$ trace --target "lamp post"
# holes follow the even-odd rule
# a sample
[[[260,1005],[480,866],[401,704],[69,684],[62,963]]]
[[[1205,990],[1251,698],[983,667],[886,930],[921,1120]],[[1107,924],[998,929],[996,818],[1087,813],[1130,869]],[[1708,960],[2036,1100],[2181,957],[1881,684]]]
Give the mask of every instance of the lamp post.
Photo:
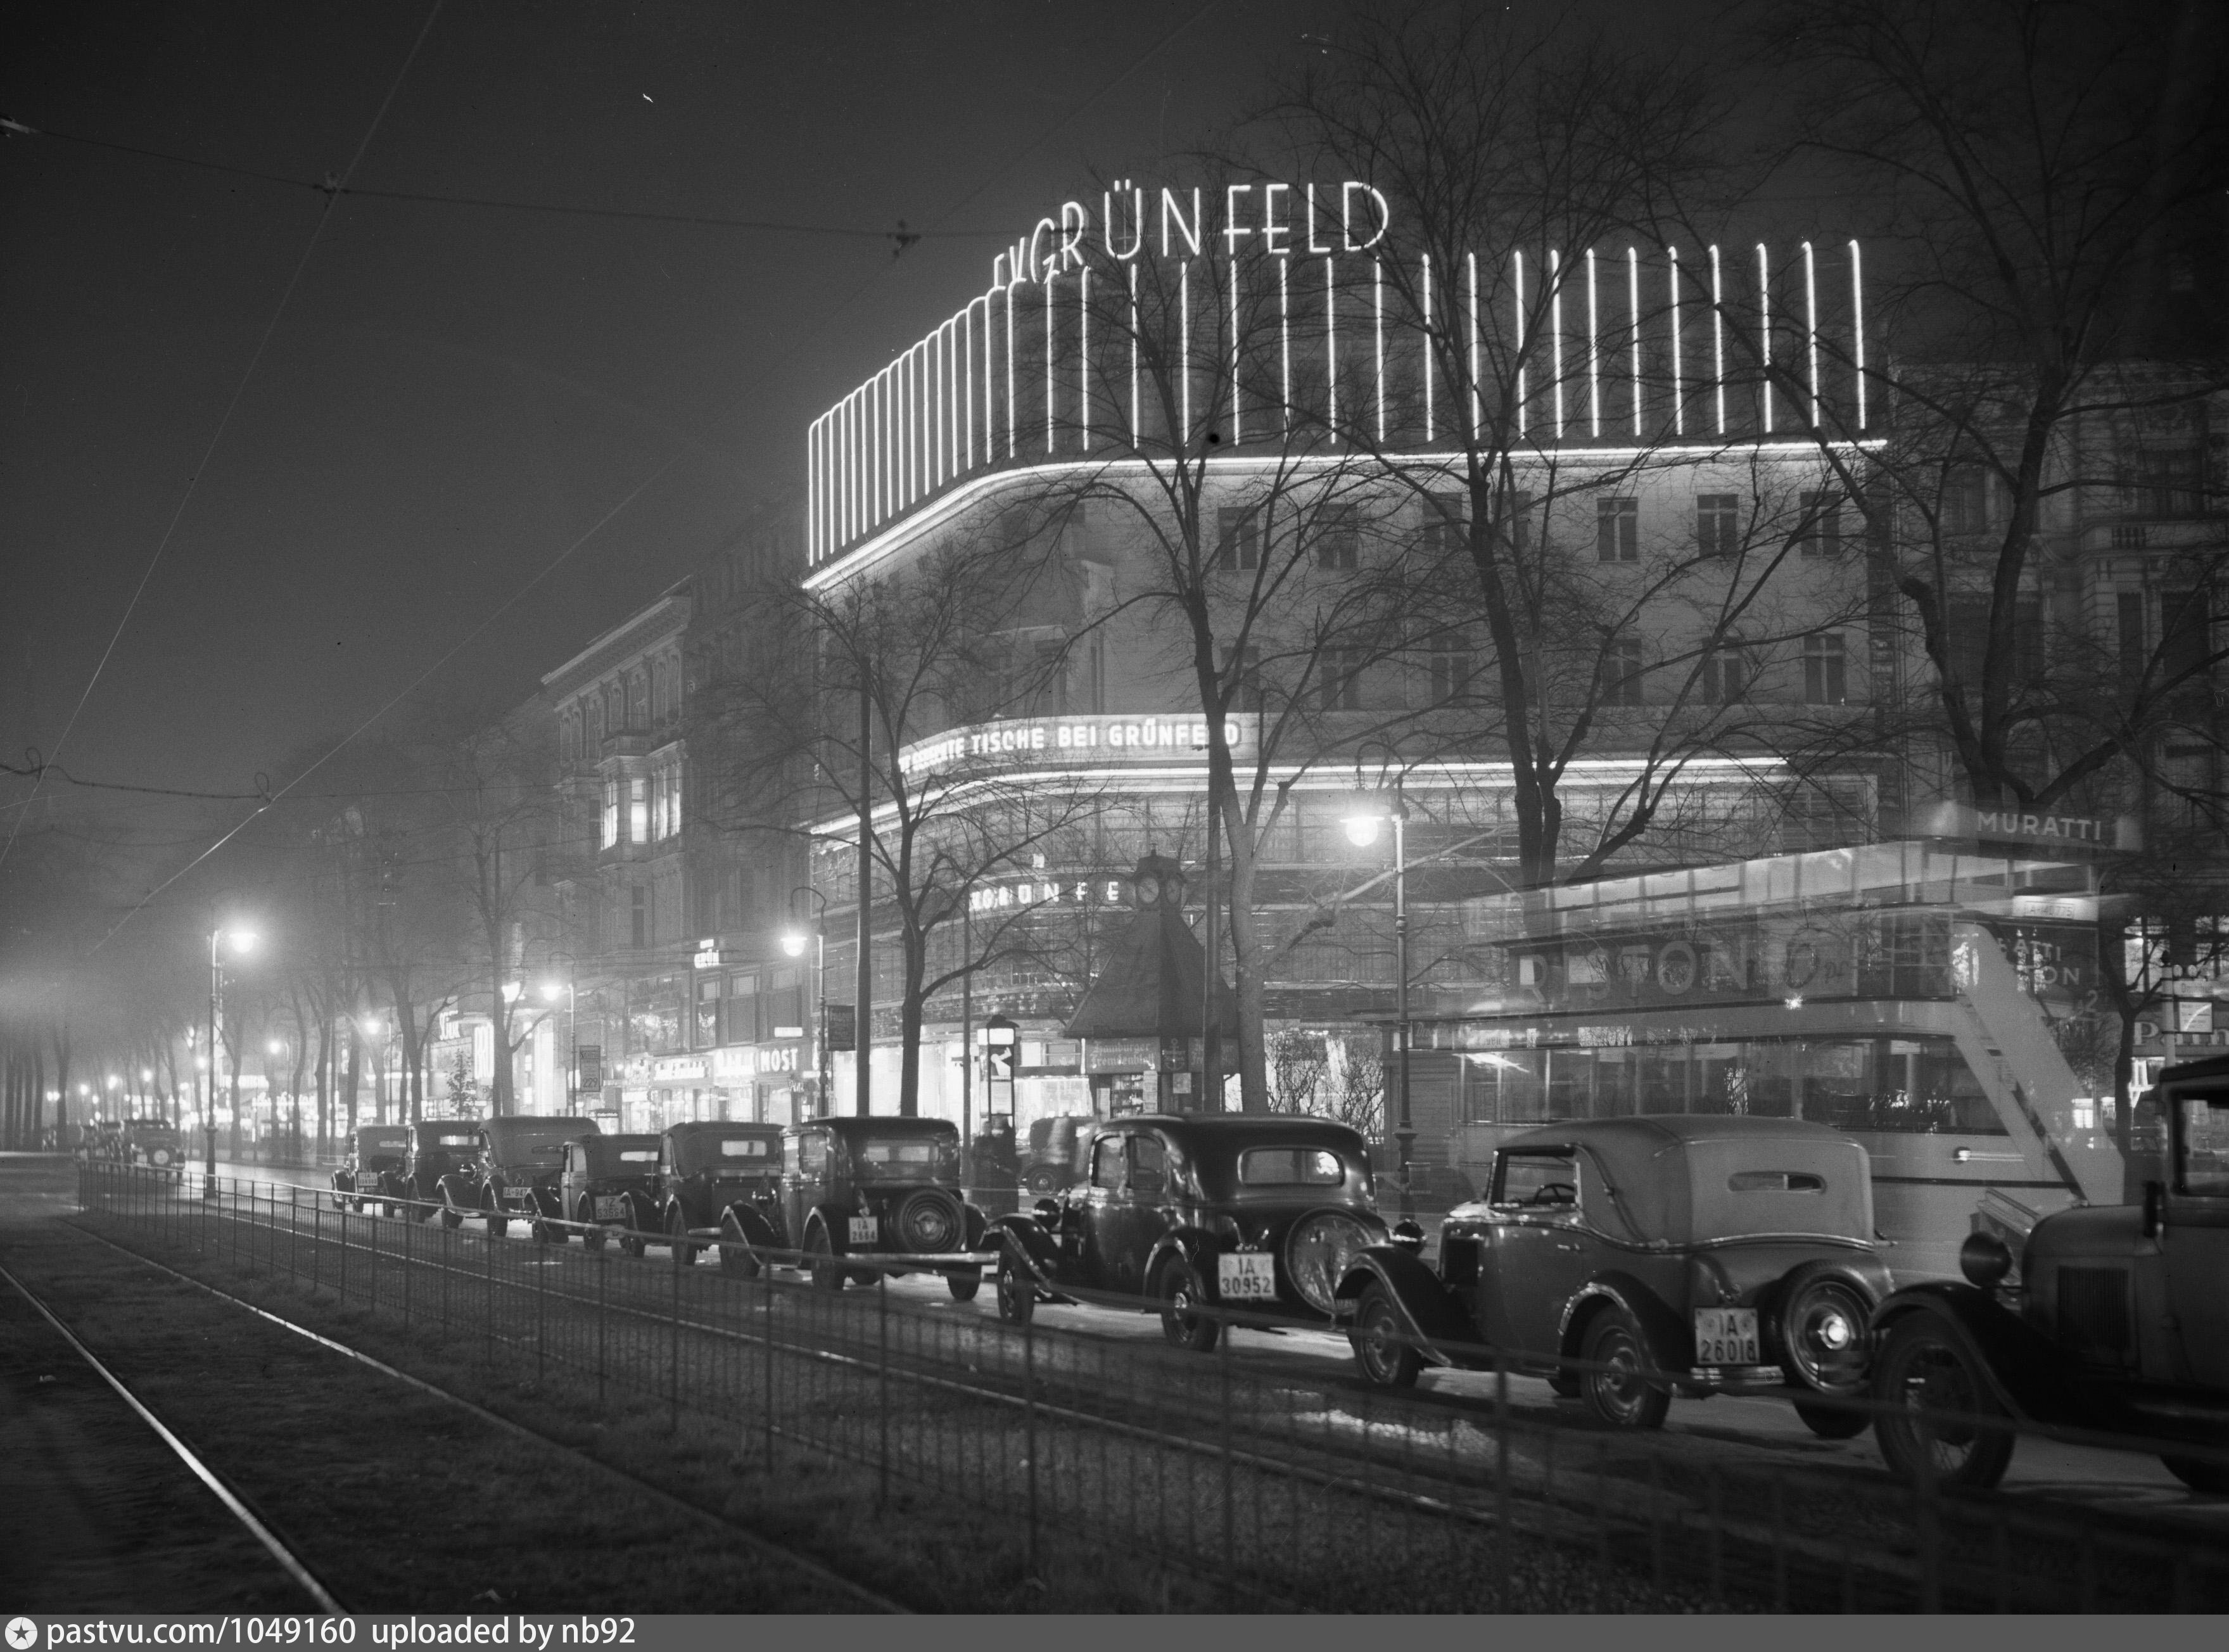
[[[1396,1026],[1397,1123],[1395,1134],[1397,1154],[1400,1215],[1405,1219],[1414,1217],[1411,1171],[1415,1133],[1410,1115],[1408,921],[1405,896],[1405,804],[1397,781],[1391,795],[1363,794],[1348,812],[1346,820],[1346,835],[1359,847],[1375,843],[1381,824],[1391,821],[1394,851],[1394,911],[1396,959]]]
[[[363,1032],[371,1046],[374,1065],[375,1093],[375,1122],[384,1124],[386,1121],[385,1064],[386,1031],[384,1021],[377,1015],[365,1016],[360,1024]]]
[[[563,997],[566,1007],[565,1039],[565,1091],[562,1111],[568,1115],[572,1114],[575,1106],[578,1075],[575,1039],[576,1033],[575,983],[569,974],[562,982],[547,978],[539,984],[537,990],[543,1001],[554,1009],[560,994]]]
[[[252,951],[257,938],[251,930],[218,927],[209,933],[209,981],[207,1056],[208,1079],[203,1115],[205,1145],[204,1198],[215,1199],[215,1099],[217,1079],[217,1029],[222,985],[222,968],[219,944],[228,944],[236,955]]]
[[[832,1060],[827,1033],[825,922],[826,897],[815,888],[806,886],[793,889],[789,901],[793,926],[801,925],[797,915],[800,896],[809,897],[818,903],[810,935],[800,927],[793,927],[781,935],[783,953],[793,958],[801,957],[809,939],[816,948],[817,1000],[814,1021],[816,1058],[816,1107],[822,1116],[831,1110]],[[855,1063],[865,1060],[864,1040],[855,1036]]]

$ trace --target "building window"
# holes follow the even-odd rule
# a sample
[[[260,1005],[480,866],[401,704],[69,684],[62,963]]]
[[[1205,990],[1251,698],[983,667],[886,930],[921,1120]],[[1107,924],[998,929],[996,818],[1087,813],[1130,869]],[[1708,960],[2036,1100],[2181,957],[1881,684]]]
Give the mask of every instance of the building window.
[[[1367,652],[1360,647],[1345,646],[1325,648],[1319,662],[1320,704],[1323,710],[1351,710],[1361,709],[1360,678]]]
[[[1844,639],[1838,633],[1829,633],[1804,639],[1803,663],[1806,704],[1817,705],[1840,705],[1847,701],[1847,672]]]
[[[1320,520],[1316,561],[1320,569],[1333,571],[1353,571],[1359,565],[1359,530],[1356,513],[1352,505],[1326,508]]]
[[[1834,492],[1804,492],[1799,495],[1801,515],[1796,538],[1798,553],[1806,556],[1835,556],[1841,550],[1841,497]]]
[[[2214,772],[2215,754],[2210,746],[2193,744],[2174,744],[2163,748],[2161,777],[2162,787],[2158,814],[2165,822],[2192,826],[2206,824],[2209,804],[2215,799]]]
[[[1946,473],[1943,493],[1941,519],[1942,531],[1949,535],[1965,535],[1986,532],[1991,525],[1991,472],[1979,464],[1958,464],[1951,466]]]
[[[634,885],[630,890],[631,909],[631,944],[637,948],[646,948],[652,943],[652,916],[648,898],[649,890],[642,885]]]
[[[1230,709],[1240,712],[1258,712],[1263,710],[1258,646],[1249,646],[1240,651],[1225,648],[1222,669],[1224,678],[1231,689]]]
[[[2124,485],[2130,495],[2129,507],[2136,513],[2151,518],[2179,518],[2205,515],[2205,466],[2203,448],[2194,447],[2138,450],[2133,472]]]
[[[607,849],[614,846],[618,841],[619,820],[620,782],[616,777],[606,779],[604,782],[600,840],[600,847]]]
[[[1453,492],[1428,492],[1422,505],[1423,549],[1431,556],[1451,556],[1466,549],[1467,498],[1463,493]]]
[[[1641,706],[1643,703],[1643,647],[1638,638],[1613,638],[1606,644],[1599,665],[1597,703],[1608,706]]]
[[[1731,640],[1706,652],[1701,663],[1699,688],[1703,702],[1712,705],[1725,705],[1738,704],[1748,697],[1752,685],[1751,665],[1745,652],[1738,640]]]
[[[1698,550],[1704,556],[1723,556],[1735,554],[1738,547],[1740,534],[1740,498],[1737,493],[1708,493],[1696,496]]]
[[[1475,671],[1475,661],[1469,638],[1458,632],[1440,633],[1432,639],[1428,660],[1432,704],[1444,704],[1461,699],[1468,694]]]
[[[1224,507],[1217,511],[1217,566],[1225,571],[1251,570],[1260,566],[1260,525],[1256,511],[1246,508]]]
[[[639,775],[629,778],[626,783],[628,798],[627,842],[639,845],[649,841],[649,818],[648,782],[646,777]]]
[[[2141,591],[2123,591],[2117,594],[2116,602],[2119,666],[2124,689],[2132,690],[2143,680],[2149,656],[2146,639],[2144,596]]]
[[[1509,489],[1504,491],[1501,496],[1505,514],[1503,526],[1508,546],[1515,552],[1523,553],[1529,550],[1533,496],[1526,490]]]
[[[2181,686],[2204,681],[2208,675],[2213,651],[2210,591],[2202,588],[2162,593],[2160,676],[2163,683]]]
[[[1607,497],[1597,499],[1597,556],[1600,562],[1633,562],[1638,560],[1638,499],[1631,497]]]

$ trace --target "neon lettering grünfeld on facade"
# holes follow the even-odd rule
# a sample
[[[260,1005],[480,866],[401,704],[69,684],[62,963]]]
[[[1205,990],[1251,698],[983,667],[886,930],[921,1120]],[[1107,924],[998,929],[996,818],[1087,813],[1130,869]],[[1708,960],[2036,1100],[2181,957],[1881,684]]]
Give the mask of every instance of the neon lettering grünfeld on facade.
[[[1145,187],[1125,178],[1089,202],[1069,200],[993,257],[990,286],[812,422],[807,434],[806,557],[815,569],[837,561],[918,507],[978,474],[1003,466],[1194,449],[1194,409],[1217,408],[1216,445],[1224,453],[1292,434],[1304,400],[1332,434],[1423,452],[1479,434],[1481,360],[1515,356],[1519,431],[1532,443],[1577,446],[1773,434],[1776,403],[1755,363],[1773,363],[1804,390],[1786,434],[1830,418],[1848,434],[1867,434],[1861,248],[1850,241],[1829,280],[1812,243],[1722,260],[1716,244],[1683,259],[1677,246],[1473,250],[1439,271],[1419,252],[1406,280],[1389,279],[1387,260],[1407,260],[1386,196],[1368,181]],[[1140,399],[1138,337],[1156,327],[1177,343],[1179,413],[1164,418]],[[1243,309],[1262,332],[1262,360],[1249,362],[1237,338]],[[1140,282],[1148,260],[1176,271]],[[1747,368],[1730,337],[1757,352]]]

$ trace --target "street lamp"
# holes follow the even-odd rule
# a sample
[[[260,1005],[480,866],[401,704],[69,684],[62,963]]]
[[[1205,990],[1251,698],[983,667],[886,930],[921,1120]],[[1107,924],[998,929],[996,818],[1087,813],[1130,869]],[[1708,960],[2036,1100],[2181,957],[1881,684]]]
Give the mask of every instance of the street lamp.
[[[371,1042],[374,1062],[375,1091],[375,1122],[386,1123],[385,1064],[385,1025],[382,1018],[375,1014],[363,1017],[359,1025],[367,1040]]]
[[[241,955],[252,950],[258,941],[254,933],[246,929],[217,927],[211,931],[209,936],[210,975],[208,1026],[208,1077],[203,1117],[205,1137],[205,1199],[216,1198],[215,1092],[217,1081],[216,1055],[218,1019],[222,985],[222,967],[220,953],[221,943]]]
[[[578,1077],[577,1050],[574,1041],[576,1037],[575,983],[569,974],[562,982],[556,979],[546,979],[538,985],[537,990],[543,1001],[554,1008],[561,994],[565,1000],[567,1014],[565,1031],[566,1074],[566,1090],[562,1111],[569,1115],[577,1104]]]
[[[1410,1115],[1408,918],[1405,895],[1405,803],[1397,782],[1390,794],[1361,794],[1350,804],[1344,826],[1351,843],[1366,848],[1377,840],[1382,824],[1391,821],[1394,854],[1394,912],[1397,981],[1396,1025],[1397,1122],[1396,1132],[1400,1212],[1404,1220],[1414,1217],[1411,1171],[1415,1133]]]
[[[780,936],[781,949],[791,958],[802,957],[809,940],[816,949],[817,1001],[815,1018],[817,1110],[824,1116],[832,1111],[832,1058],[827,1028],[825,931],[825,895],[813,887],[793,887],[789,901],[793,927]],[[798,915],[800,896],[808,897],[817,903],[809,936]],[[854,1033],[855,1062],[864,1063],[867,1058],[864,1038]]]

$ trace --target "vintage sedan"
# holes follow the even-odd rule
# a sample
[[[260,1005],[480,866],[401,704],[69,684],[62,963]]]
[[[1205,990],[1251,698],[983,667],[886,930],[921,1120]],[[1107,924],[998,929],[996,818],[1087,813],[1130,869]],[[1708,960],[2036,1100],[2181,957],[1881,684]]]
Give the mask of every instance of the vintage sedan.
[[[391,1213],[392,1202],[404,1197],[402,1174],[411,1141],[410,1127],[400,1125],[360,1125],[350,1132],[344,1162],[331,1173],[331,1185],[337,1208],[363,1211],[377,1203],[385,1213]]]
[[[511,1219],[562,1221],[559,1187],[566,1142],[601,1133],[592,1120],[577,1117],[513,1115],[484,1121],[476,1128],[477,1150],[470,1164],[440,1178],[441,1219],[450,1227],[459,1226],[468,1214],[482,1216],[491,1235],[501,1237]]]
[[[1927,1282],[1896,1292],[1876,1310],[1873,1396],[1885,1407],[1874,1426],[1884,1459],[1902,1475],[1970,1488],[1993,1486],[2008,1468],[2020,1422],[2107,1431],[2149,1440],[2168,1469],[2195,1490],[2229,1495],[2229,1057],[2166,1068],[2153,1091],[2166,1118],[2165,1180],[2147,1183],[2140,1205],[2072,1207],[2043,1218],[2026,1235],[2017,1262],[2003,1237],[1979,1230],[1967,1237],[1960,1260],[1969,1282]]]
[[[665,1232],[677,1265],[691,1265],[703,1247],[697,1240],[716,1240],[723,1270],[755,1277],[761,1263],[753,1250],[784,1250],[790,1244],[781,1205],[782,1128],[777,1125],[698,1121],[670,1127],[661,1140],[653,1231]]]
[[[1097,1122],[1091,1115],[1065,1115],[1034,1121],[1028,1128],[1028,1151],[1019,1170],[1020,1186],[1032,1195],[1044,1196],[1058,1192],[1082,1179],[1090,1137]]]
[[[1424,1364],[1486,1369],[1500,1357],[1514,1371],[1537,1372],[1615,1427],[1657,1427],[1674,1392],[1695,1398],[1736,1388],[1785,1392],[1806,1425],[1826,1438],[1862,1433],[1866,1389],[1869,1347],[1864,1327],[1892,1283],[1874,1237],[1869,1161],[1862,1146],[1814,1123],[1757,1117],[1647,1115],[1558,1124],[1513,1137],[1498,1150],[1487,1199],[1454,1210],[1443,1222],[1436,1270],[1412,1248],[1389,1244],[1362,1252],[1338,1285],[1362,1374],[1382,1387],[1413,1385]]]
[[[465,1170],[473,1163],[479,1147],[479,1125],[471,1120],[422,1121],[408,1128],[408,1147],[396,1182],[398,1191],[409,1203],[409,1213],[417,1220],[428,1220],[443,1204],[442,1179]]]
[[[607,1227],[620,1230],[621,1246],[640,1255],[643,1233],[654,1217],[658,1185],[659,1139],[656,1135],[595,1134],[565,1142],[558,1184],[559,1205],[567,1218],[563,1225],[536,1218],[533,1234],[539,1242],[561,1241],[576,1227],[587,1249],[601,1249]]]
[[[157,1118],[142,1118],[125,1121],[121,1132],[121,1152],[125,1163],[145,1167],[168,1174],[173,1181],[183,1180],[184,1154],[177,1129],[166,1120]]]
[[[1098,1126],[1092,1135],[1085,1179],[1025,1215],[1002,1220],[996,1293],[1001,1315],[1017,1323],[1030,1317],[1037,1301],[1075,1302],[1085,1292],[1150,1298],[1171,1343],[1198,1351],[1214,1347],[1220,1321],[1197,1310],[1212,1303],[1313,1322],[1329,1321],[1339,1308],[1334,1291],[1352,1258],[1389,1237],[1377,1209],[1366,1144],[1358,1131],[1324,1119],[1198,1115],[1129,1115]]]
[[[954,1299],[968,1301],[977,1294],[983,1266],[993,1259],[985,1248],[986,1217],[961,1195],[958,1131],[948,1121],[869,1116],[820,1119],[796,1128],[786,1137],[781,1212],[787,1233],[794,1235],[815,1285],[839,1291],[848,1276],[870,1283],[885,1271],[928,1271],[943,1276]],[[870,1255],[895,1268],[845,1269],[843,1258]]]

